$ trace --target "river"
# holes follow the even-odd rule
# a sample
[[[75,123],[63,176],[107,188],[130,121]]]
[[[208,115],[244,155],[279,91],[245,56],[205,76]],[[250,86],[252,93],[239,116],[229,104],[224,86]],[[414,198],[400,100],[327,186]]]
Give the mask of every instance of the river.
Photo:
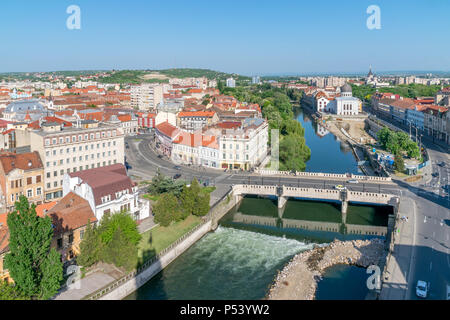
[[[244,198],[239,207],[230,211],[221,221],[217,230],[206,235],[156,276],[126,299],[152,300],[173,299],[196,299],[200,300],[217,299],[264,299],[277,273],[295,254],[311,248],[315,245],[326,244],[337,238],[341,240],[364,239],[373,237],[358,233],[358,225],[387,226],[387,218],[390,208],[349,205],[346,224],[342,224],[339,204],[290,199],[282,216],[280,216],[274,198]],[[300,121],[305,129],[306,144],[311,148],[311,158],[307,163],[307,171],[338,173],[360,173],[350,148],[338,141],[335,136],[325,131],[300,109],[296,109],[295,117]],[[331,278],[338,278],[342,282],[355,276],[360,286],[365,286],[365,279],[359,269],[343,269],[330,270]],[[326,289],[334,284],[324,278],[324,284],[319,286],[320,294],[316,297],[327,299],[339,298],[339,293]],[[364,299],[365,290],[358,290],[347,295],[355,299]],[[357,233],[349,234],[345,231],[352,224]]]

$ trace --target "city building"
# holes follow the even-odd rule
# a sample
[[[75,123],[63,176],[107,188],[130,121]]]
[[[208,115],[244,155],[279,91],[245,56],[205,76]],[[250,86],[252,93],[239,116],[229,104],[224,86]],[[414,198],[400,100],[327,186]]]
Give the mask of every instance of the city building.
[[[52,219],[53,233],[53,237],[51,245],[54,248],[61,254],[61,260],[64,262],[69,261],[76,257],[80,252],[80,244],[83,239],[86,227],[88,223],[94,224],[98,221],[95,216],[90,206],[88,201],[72,192],[70,192],[59,201],[49,210],[44,213]]]
[[[236,83],[234,79],[232,78],[228,78],[226,81],[226,86],[232,88],[234,88],[236,85]]]
[[[178,127],[188,131],[193,132],[206,126],[214,124],[218,122],[219,120],[217,113],[213,111],[183,111],[178,114]]]
[[[260,76],[253,76],[252,79],[252,84],[261,84],[261,81]]]
[[[224,169],[237,169],[248,170],[260,164],[267,155],[268,135],[268,123],[264,119],[258,118],[248,118],[241,122],[221,122],[211,127],[204,128],[203,132],[205,135],[214,136],[218,139],[219,151],[220,167]]]
[[[137,186],[127,175],[126,168],[122,163],[108,166],[69,173],[64,175],[63,190],[63,195],[74,193],[87,201],[97,220],[101,220],[104,215],[108,213],[112,214],[126,211],[136,220],[141,220],[149,217],[150,213],[150,205],[148,200],[140,199]]]
[[[180,134],[180,130],[175,126],[168,122],[159,123],[155,128],[156,146],[160,152],[168,157],[171,157],[173,142],[178,135]]]
[[[449,143],[449,137],[447,125],[448,120],[448,116],[449,110],[445,107],[434,105],[429,105],[424,111],[424,131],[430,136],[436,139]]]
[[[140,110],[154,110],[157,106],[157,105],[163,101],[163,86],[159,84],[142,84],[140,85],[136,85],[131,87],[131,99],[130,97],[131,106]]]
[[[124,135],[121,127],[117,125],[109,125],[96,122],[92,120],[78,120],[74,126],[70,127],[63,127],[60,123],[52,122],[46,122],[42,124],[42,130],[30,131],[30,137],[31,151],[38,151],[44,166],[44,192],[46,201],[61,198],[63,194],[63,176],[68,173],[115,164],[124,163]]]
[[[340,90],[340,96],[337,97],[332,101],[326,105],[326,108],[336,115],[342,115],[349,116],[358,115],[362,108],[362,104],[361,100],[357,98],[352,96],[352,88],[349,84],[345,84]]]
[[[0,213],[10,212],[14,209],[14,205],[21,195],[25,195],[30,203],[38,205],[44,201],[44,167],[38,152],[29,152],[20,154],[10,153],[0,154]]]

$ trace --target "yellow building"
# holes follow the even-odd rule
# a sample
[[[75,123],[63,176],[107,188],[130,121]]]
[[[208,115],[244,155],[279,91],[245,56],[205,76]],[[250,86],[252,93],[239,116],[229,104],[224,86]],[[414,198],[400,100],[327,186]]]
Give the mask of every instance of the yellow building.
[[[0,213],[9,212],[14,211],[14,203],[19,200],[20,195],[25,195],[28,199],[29,203],[38,205],[42,203],[44,199],[44,168],[38,152],[31,152],[29,153],[18,154],[12,153],[5,153],[0,155],[0,174],[1,202]]]

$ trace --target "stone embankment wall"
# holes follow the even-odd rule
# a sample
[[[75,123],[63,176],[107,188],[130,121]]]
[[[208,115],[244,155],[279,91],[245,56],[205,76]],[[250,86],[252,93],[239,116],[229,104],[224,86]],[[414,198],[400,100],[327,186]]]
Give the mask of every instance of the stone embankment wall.
[[[278,274],[273,285],[268,294],[267,299],[272,300],[313,300],[315,296],[317,285],[326,269],[337,264],[344,264],[353,265],[366,268],[371,265],[378,265],[382,257],[385,243],[383,239],[372,239],[370,240],[357,240],[341,242],[337,240],[326,246],[317,247],[311,250],[305,251],[295,256]]]
[[[237,204],[236,199],[234,198],[232,190],[231,190],[221,198],[210,210],[207,216],[204,217],[204,222],[192,230],[160,253],[157,259],[148,262],[148,266],[144,266],[142,270],[134,271],[109,285],[86,297],[83,299],[96,300],[120,300],[131,294],[151,279],[184,252],[209,232],[217,228],[218,220],[226,214],[233,206]]]

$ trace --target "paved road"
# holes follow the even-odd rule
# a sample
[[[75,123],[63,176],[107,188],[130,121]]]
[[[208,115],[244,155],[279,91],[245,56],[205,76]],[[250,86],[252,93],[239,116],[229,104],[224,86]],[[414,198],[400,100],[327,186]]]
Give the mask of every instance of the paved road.
[[[446,299],[446,286],[450,284],[450,200],[448,191],[442,187],[448,185],[450,178],[450,163],[449,148],[423,135],[422,142],[428,151],[432,165],[431,172],[440,174],[431,178],[428,183],[415,186],[399,182],[401,194],[414,200],[416,208],[413,221],[408,222],[413,223],[414,229],[411,244],[413,249],[409,264],[404,262],[400,269],[409,281],[405,299],[418,299],[415,293],[415,286],[418,280],[423,280],[430,283],[430,290],[429,299]],[[384,120],[409,133],[409,128],[385,118]],[[415,131],[413,127],[412,134],[414,139]],[[443,162],[446,164],[442,167],[438,165]]]

